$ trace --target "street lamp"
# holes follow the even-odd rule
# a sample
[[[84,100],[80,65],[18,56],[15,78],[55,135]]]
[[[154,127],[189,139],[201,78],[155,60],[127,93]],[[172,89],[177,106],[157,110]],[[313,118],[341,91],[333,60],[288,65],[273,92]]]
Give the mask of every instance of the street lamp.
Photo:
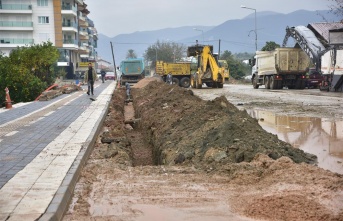
[[[195,28],[192,29],[196,31],[201,31],[202,33],[202,38],[204,44],[204,37],[203,30]]]
[[[243,5],[241,5],[241,9],[242,8],[253,10],[255,11],[255,30],[254,28],[255,36],[255,48],[257,52],[257,24],[256,13],[256,9],[247,7]]]

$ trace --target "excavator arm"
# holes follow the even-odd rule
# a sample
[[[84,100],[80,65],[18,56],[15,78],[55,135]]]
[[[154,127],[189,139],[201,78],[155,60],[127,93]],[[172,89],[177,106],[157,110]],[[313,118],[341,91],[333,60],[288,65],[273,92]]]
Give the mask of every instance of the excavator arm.
[[[201,54],[201,66],[199,67],[204,75],[208,75],[210,72],[211,76],[206,76],[206,78],[208,78],[212,77],[213,80],[216,81],[218,80],[219,68],[219,67],[216,61],[211,52],[209,47],[205,46]]]

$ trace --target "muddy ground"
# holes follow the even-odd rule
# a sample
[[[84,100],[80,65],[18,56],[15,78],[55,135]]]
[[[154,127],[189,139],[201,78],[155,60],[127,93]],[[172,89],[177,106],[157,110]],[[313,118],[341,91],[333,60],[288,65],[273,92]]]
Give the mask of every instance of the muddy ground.
[[[213,220],[343,220],[343,176],[321,169],[314,165],[317,157],[294,148],[289,144],[279,140],[276,136],[266,132],[259,126],[257,120],[252,118],[244,111],[240,111],[223,96],[207,101],[201,99],[191,90],[172,85],[167,85],[151,77],[136,84],[132,90],[133,103],[125,104],[125,89],[116,90],[103,128],[88,162],[83,170],[75,191],[74,196],[64,220],[198,220],[202,221]]]

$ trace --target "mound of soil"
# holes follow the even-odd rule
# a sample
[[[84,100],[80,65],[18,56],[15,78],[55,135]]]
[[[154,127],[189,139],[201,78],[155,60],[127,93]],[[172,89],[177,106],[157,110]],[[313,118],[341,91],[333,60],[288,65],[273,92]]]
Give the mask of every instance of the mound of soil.
[[[103,129],[98,138],[90,157],[82,171],[80,179],[76,186],[72,202],[63,220],[153,220],[158,217],[162,220],[252,220],[319,221],[323,220],[343,221],[343,176],[306,163],[313,161],[314,157],[290,146],[263,130],[256,121],[221,97],[211,101],[204,101],[193,95],[192,91],[158,82],[160,78],[148,78],[135,85],[132,89],[137,122],[131,128],[124,122],[127,117],[127,108],[132,107],[124,102],[126,97],[124,88],[117,89],[113,95],[108,114],[105,120]],[[144,150],[153,152],[155,164],[163,164],[172,165],[146,166],[150,164],[140,162],[141,166],[135,166],[135,158],[140,155],[140,160],[148,161]]]
[[[244,111],[240,111],[223,96],[219,97],[212,101],[205,101],[194,95],[192,91],[173,85],[168,85],[162,82],[153,81],[141,88],[133,88],[132,92],[134,99],[134,106],[136,114],[136,118],[141,118],[138,126],[144,131],[146,139],[148,140],[153,148],[154,164],[161,164],[169,165],[180,164],[190,164],[201,167],[217,168],[229,163],[251,162],[258,153],[264,154],[275,160],[284,156],[288,157],[297,163],[314,163],[316,159],[315,155],[308,154],[298,149],[294,148],[289,144],[278,139],[277,136],[267,132],[261,128],[256,119],[252,118]]]

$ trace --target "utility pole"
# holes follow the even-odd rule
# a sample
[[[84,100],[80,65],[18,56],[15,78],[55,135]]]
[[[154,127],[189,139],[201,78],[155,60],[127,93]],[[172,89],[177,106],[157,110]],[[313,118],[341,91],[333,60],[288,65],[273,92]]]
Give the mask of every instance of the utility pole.
[[[218,60],[220,60],[220,49],[221,43],[221,39],[219,39],[219,43],[218,56]]]
[[[112,42],[110,42],[112,54],[113,61],[114,67],[114,72],[117,79],[117,77],[116,67],[114,55]]]

